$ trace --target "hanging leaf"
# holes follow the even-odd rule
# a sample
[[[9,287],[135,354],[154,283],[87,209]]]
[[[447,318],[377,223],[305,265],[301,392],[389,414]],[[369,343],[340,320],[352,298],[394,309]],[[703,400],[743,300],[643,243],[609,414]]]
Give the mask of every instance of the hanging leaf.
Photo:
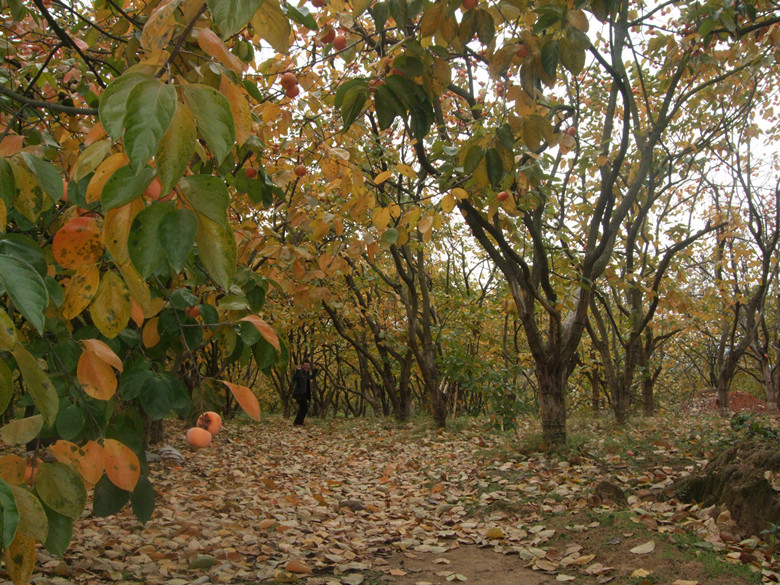
[[[6,570],[14,585],[26,585],[30,582],[35,566],[35,539],[17,532],[13,542],[4,550],[4,557],[6,566]]]
[[[79,359],[77,367],[77,376],[79,381],[83,386],[86,393],[94,398],[101,400],[109,400],[114,394],[117,387],[117,380],[112,366],[122,371],[122,363],[109,347],[99,340],[84,340],[85,347]]]
[[[136,174],[140,172],[154,155],[173,118],[176,109],[177,97],[175,88],[171,85],[163,84],[157,77],[140,81],[128,93],[126,106],[127,110],[123,123],[125,128],[124,137],[125,152],[130,160],[131,167]]]
[[[288,52],[290,45],[290,36],[291,30],[289,21],[280,7],[278,0],[265,0],[251,18],[250,21],[253,29],[259,36],[268,42],[275,51],[285,54]]]
[[[166,194],[172,190],[185,173],[196,149],[197,131],[193,115],[189,108],[181,102],[177,102],[175,114],[167,131],[161,141],[155,157],[157,165],[157,175],[161,183],[161,193]]]
[[[504,175],[504,171],[503,164],[499,155],[495,148],[489,148],[485,154],[486,168],[491,187],[495,189],[500,183]]]
[[[47,425],[54,425],[59,407],[59,401],[56,389],[33,355],[21,344],[17,344],[11,351],[16,361],[23,378],[27,392],[32,396],[34,403],[43,416]]]
[[[45,322],[44,311],[49,303],[48,291],[42,277],[30,264],[18,258],[4,254],[0,254],[0,283],[19,311],[36,329],[39,333],[43,333]]]
[[[45,542],[48,534],[48,519],[39,499],[23,486],[12,486],[20,519],[17,532],[33,538],[41,542]]]
[[[212,87],[199,84],[191,84],[183,87],[183,92],[188,105],[195,118],[198,130],[205,140],[218,164],[221,164],[234,147],[235,143],[235,130],[232,113],[228,99]],[[268,4],[271,0],[265,0],[264,5]]]
[[[118,208],[112,209],[106,212],[103,227],[103,235],[105,247],[111,255],[114,260],[115,264],[120,265],[130,261],[129,253],[127,244],[133,220],[138,213],[144,208],[144,204],[142,200],[138,199],[131,203]]]
[[[105,439],[103,443],[104,463],[106,475],[114,485],[125,491],[132,492],[135,488],[140,477],[141,468],[137,455],[128,447],[116,440],[112,439]]]
[[[53,202],[51,198],[46,195],[35,177],[25,165],[13,162],[12,167],[16,191],[14,196],[13,207],[32,223],[36,222],[41,213],[52,206]]]
[[[243,28],[258,9],[263,4],[263,0],[207,0],[206,4],[220,31],[223,38],[228,38],[232,36]]]
[[[98,289],[90,305],[90,314],[95,325],[103,335],[110,339],[114,338],[126,328],[129,322],[131,311],[131,299],[130,294],[121,277],[116,272],[107,272],[101,279]]]
[[[224,290],[229,290],[237,267],[237,247],[232,228],[221,225],[202,215],[198,214],[198,230],[196,238],[199,256],[211,278]]]
[[[269,324],[260,317],[256,315],[248,315],[240,319],[240,321],[245,321],[250,323],[255,326],[255,327],[264,339],[269,343],[279,352],[281,351],[280,343],[277,334]]]
[[[148,165],[143,166],[137,173],[128,165],[120,168],[107,180],[102,191],[101,204],[104,211],[109,210],[126,205],[141,196],[156,176],[156,171]]]
[[[207,54],[215,59],[225,67],[239,76],[242,74],[246,66],[236,55],[232,54],[228,48],[215,32],[207,28],[197,29],[197,42],[199,47]]]
[[[11,486],[4,479],[0,479],[0,507],[2,511],[0,517],[2,520],[2,532],[0,535],[2,539],[0,543],[4,549],[8,547],[15,537],[20,519],[14,493]]]
[[[51,164],[27,152],[23,152],[22,157],[30,170],[35,176],[39,185],[43,188],[44,192],[55,202],[59,201],[62,197],[63,193],[63,181],[59,171]]]
[[[100,278],[99,270],[97,265],[87,265],[79,268],[71,278],[65,288],[65,296],[64,301],[61,307],[62,317],[68,320],[73,319],[89,306],[97,291]]]
[[[362,112],[369,95],[368,80],[361,78],[356,78],[348,81],[342,85],[337,92],[334,101],[335,107],[340,109],[342,117],[344,130],[347,130]]]
[[[155,506],[155,493],[152,485],[147,477],[141,477],[131,495],[131,503],[134,514],[139,521],[144,524],[150,520]]]
[[[69,441],[59,440],[47,449],[59,462],[74,467],[88,486],[93,486],[97,483],[104,471],[104,464],[102,447],[94,441],[90,441],[82,447],[79,446]]]
[[[64,268],[73,269],[96,263],[103,255],[104,247],[99,227],[94,217],[80,216],[72,219],[60,228],[55,234],[52,246],[53,255],[58,264]]]
[[[198,222],[196,214],[188,209],[177,209],[171,211],[163,217],[158,227],[158,239],[164,252],[175,272],[180,273],[187,259],[193,248],[198,229]]]
[[[557,40],[550,40],[541,47],[541,63],[543,71],[551,78],[555,78],[558,63],[560,42]]]
[[[51,509],[70,518],[79,518],[86,504],[87,492],[83,482],[77,471],[68,465],[58,462],[41,464],[36,480],[36,491],[43,502]]]
[[[99,115],[101,123],[111,138],[116,141],[123,135],[123,122],[126,111],[126,104],[129,93],[140,82],[150,80],[150,76],[135,72],[126,73],[112,81],[101,94],[99,105]],[[104,153],[91,169],[84,169],[72,178],[77,181],[92,172],[105,157]],[[92,150],[97,156],[98,144],[102,144],[98,150],[106,152],[110,145],[109,141],[103,141],[87,148],[84,152]]]
[[[132,263],[144,279],[160,267],[165,260],[165,256],[158,239],[158,229],[163,217],[175,207],[169,202],[157,202],[137,213],[133,221],[131,229],[128,235],[127,246]]]
[[[25,418],[13,420],[0,428],[0,438],[6,443],[10,445],[20,445],[28,442],[35,438],[43,427],[44,419],[42,415],[38,414]]]
[[[105,185],[109,178],[120,168],[126,165],[130,161],[123,152],[111,155],[101,162],[95,171],[87,187],[85,198],[87,203],[94,203],[100,200]]]
[[[14,384],[13,375],[11,371],[4,361],[0,359],[0,415],[3,414],[13,398],[14,392]]]
[[[184,196],[197,213],[204,216],[221,225],[227,227],[227,208],[231,199],[226,186],[221,178],[210,175],[192,175],[184,178],[181,182],[182,189]]]
[[[6,207],[10,207],[14,198],[16,190],[13,172],[13,170],[9,162],[4,157],[0,157],[0,198]]]
[[[236,142],[240,147],[248,140],[252,132],[252,117],[248,102],[240,88],[230,80],[227,76],[223,74],[220,81],[220,91],[228,100],[233,117],[235,132]]]
[[[260,422],[261,414],[260,407],[257,398],[252,391],[248,387],[230,383],[223,380],[223,383],[228,387],[238,403],[247,414],[253,419]]]
[[[141,46],[146,53],[148,58],[152,61],[163,51],[170,41],[178,25],[175,17],[175,13],[182,0],[169,0],[158,5],[149,17],[144,26],[141,37]]]
[[[15,347],[18,341],[17,332],[12,320],[4,310],[0,306],[0,350],[9,351]]]
[[[59,556],[63,556],[67,550],[72,538],[73,530],[73,519],[58,513],[46,507],[45,511],[47,518],[49,528],[47,537],[44,543],[46,550],[52,554]]]

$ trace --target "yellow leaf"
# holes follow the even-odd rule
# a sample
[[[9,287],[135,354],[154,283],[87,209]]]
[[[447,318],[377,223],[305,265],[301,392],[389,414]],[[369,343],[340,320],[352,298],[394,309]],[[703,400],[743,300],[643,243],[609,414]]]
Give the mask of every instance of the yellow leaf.
[[[455,199],[452,194],[446,194],[440,202],[442,209],[445,213],[450,213],[454,208],[456,203]]]
[[[121,489],[132,492],[135,488],[140,476],[141,469],[139,460],[136,454],[128,447],[116,440],[112,439],[105,439],[103,443],[103,458],[105,471],[110,481],[115,485]]]
[[[248,321],[254,325],[265,340],[268,341],[279,353],[281,350],[280,343],[276,333],[270,325],[257,315],[248,315],[240,319],[240,321]]]
[[[7,351],[11,351],[15,347],[18,340],[16,328],[8,314],[0,306],[0,350]]]
[[[150,289],[140,274],[131,262],[129,261],[117,266],[127,286],[131,293],[133,299],[137,301],[143,309],[145,318],[155,315],[160,312],[165,301],[161,298],[152,299]]]
[[[70,181],[75,184],[79,183],[82,179],[97,169],[100,164],[108,155],[112,147],[111,140],[101,140],[90,145],[80,153],[76,162],[71,170]]]
[[[29,583],[34,570],[35,560],[35,539],[17,532],[13,541],[4,552],[4,557],[6,565],[6,570],[14,585],[25,585]]]
[[[388,169],[377,174],[373,181],[376,185],[380,185],[391,177],[394,171]]]
[[[141,46],[146,53],[148,58],[153,59],[159,55],[168,44],[178,25],[175,18],[175,12],[182,0],[169,0],[158,5],[145,24],[141,36]]]
[[[17,455],[8,454],[0,457],[0,478],[12,485],[20,485],[25,482],[25,473],[27,465],[26,460]]]
[[[130,294],[121,277],[113,272],[107,272],[101,280],[97,292],[90,306],[90,314],[95,325],[101,333],[110,339],[115,337],[126,328],[129,322],[131,310]]]
[[[240,76],[244,72],[245,65],[237,56],[232,54],[222,40],[210,28],[198,29],[198,34],[197,41],[200,48],[227,68]]]
[[[64,299],[61,309],[63,318],[68,320],[73,319],[79,315],[83,310],[87,308],[96,294],[100,278],[98,266],[93,264],[79,267],[71,278],[65,288]]]
[[[7,208],[6,204],[4,200],[0,199],[0,234],[5,234],[7,229]]]
[[[234,384],[223,380],[222,382],[228,387],[243,410],[253,419],[260,422],[261,413],[259,403],[252,390],[245,386]]]
[[[382,207],[378,209],[373,213],[372,217],[372,221],[375,227],[380,230],[384,230],[387,226],[390,219],[390,209]]]
[[[95,171],[87,187],[85,198],[87,203],[94,203],[100,200],[102,195],[103,189],[109,178],[120,168],[127,165],[129,160],[125,153],[116,153],[103,160]]]
[[[143,201],[139,198],[132,202],[117,208],[114,208],[106,212],[103,228],[103,237],[106,248],[112,256],[116,265],[120,265],[130,260],[127,246],[127,242],[131,225],[134,218],[143,208]]]
[[[16,504],[19,511],[20,521],[18,527],[18,531],[41,542],[45,542],[47,537],[49,528],[46,513],[39,499],[26,488],[19,486],[11,486],[16,500]]]
[[[88,351],[92,352],[96,357],[120,371],[123,371],[123,364],[120,358],[105,342],[97,339],[84,339],[83,343]]]
[[[637,568],[639,569],[634,570],[630,576],[632,578],[641,578],[649,576],[652,572],[642,568]]]
[[[220,82],[220,92],[228,99],[234,120],[236,141],[239,146],[243,145],[247,141],[251,134],[252,126],[252,118],[250,108],[243,91],[226,76],[222,75]]]
[[[455,187],[457,188],[452,189],[450,193],[455,199],[459,200],[464,200],[468,198],[468,192],[464,189],[459,187]]]
[[[253,29],[258,35],[269,43],[276,52],[287,54],[290,46],[290,35],[291,31],[289,21],[280,7],[278,0],[265,0],[252,17],[250,21]]]
[[[1,427],[0,428],[0,439],[10,445],[19,445],[24,444],[35,438],[43,428],[44,420],[43,415],[36,414],[29,417],[19,419],[15,419]]]
[[[652,540],[647,542],[630,549],[629,553],[636,554],[647,554],[653,552],[655,549],[655,542]]]
[[[408,178],[413,179],[413,180],[417,178],[417,174],[415,170],[411,167],[402,163],[396,165],[397,171]]]

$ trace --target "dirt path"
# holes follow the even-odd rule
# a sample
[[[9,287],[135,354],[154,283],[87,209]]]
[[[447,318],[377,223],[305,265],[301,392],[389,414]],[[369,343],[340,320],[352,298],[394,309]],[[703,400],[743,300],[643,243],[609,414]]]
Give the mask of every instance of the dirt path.
[[[127,509],[109,518],[84,517],[74,528],[74,542],[63,560],[39,552],[38,584],[134,583],[178,585],[208,583],[300,582],[315,585],[395,583],[401,585],[459,582],[532,585],[557,582],[654,584],[671,583],[714,585],[761,583],[735,545],[722,537],[733,526],[726,517],[703,516],[693,507],[658,501],[673,480],[673,469],[653,466],[639,475],[613,455],[575,456],[571,461],[521,456],[505,435],[492,434],[479,427],[443,433],[411,426],[401,429],[388,422],[315,423],[299,430],[276,418],[257,425],[229,423],[208,450],[193,452],[185,448],[181,431],[167,441],[184,455],[184,463],[152,462],[151,477],[158,494],[154,517],[143,527]],[[594,495],[594,485],[607,475],[630,495],[628,507],[616,507]],[[758,552],[749,559],[760,572],[762,559]],[[705,531],[699,536],[679,528],[684,525]],[[640,552],[652,542],[653,552]],[[736,560],[725,555],[734,548]]]

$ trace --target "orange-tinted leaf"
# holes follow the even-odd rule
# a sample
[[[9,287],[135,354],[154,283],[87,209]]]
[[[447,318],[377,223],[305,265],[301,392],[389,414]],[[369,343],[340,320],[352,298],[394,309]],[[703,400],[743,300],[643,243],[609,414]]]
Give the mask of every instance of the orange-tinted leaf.
[[[19,152],[22,148],[24,144],[24,137],[19,135],[9,134],[0,141],[0,156],[11,156]]]
[[[155,346],[161,340],[158,330],[158,324],[159,318],[155,317],[148,321],[144,326],[142,334],[142,341],[144,346],[148,348]]]
[[[162,308],[156,308],[160,303],[164,303],[164,299],[159,298],[151,299],[151,291],[143,278],[134,266],[130,260],[118,266],[119,271],[123,278],[130,292],[133,299],[137,301],[144,311],[144,316],[149,317],[159,312]]]
[[[153,60],[160,57],[163,50],[168,43],[176,28],[177,24],[175,17],[175,12],[182,0],[168,0],[170,1],[160,3],[145,23],[141,37],[141,46],[147,54],[147,60]]]
[[[12,485],[21,485],[25,480],[26,460],[17,455],[12,455],[10,454],[0,457],[0,478]]]
[[[58,230],[54,237],[52,248],[55,259],[63,268],[76,269],[83,266],[94,264],[102,257],[104,248],[100,231],[96,219],[92,217],[81,216],[72,219]]]
[[[222,381],[230,390],[243,410],[253,419],[259,421],[261,413],[259,403],[257,398],[249,387],[233,384],[226,381]]]
[[[236,56],[231,53],[218,35],[208,28],[198,30],[197,40],[198,44],[202,50],[239,76],[241,75],[245,67],[242,61]]]
[[[99,270],[96,264],[91,264],[79,268],[71,278],[65,288],[65,292],[63,304],[61,309],[63,317],[68,320],[73,319],[89,306],[97,291],[100,278]]]
[[[244,144],[251,134],[252,126],[252,118],[250,108],[242,90],[225,75],[223,75],[220,82],[220,91],[228,100],[230,104],[230,108],[234,119],[236,142],[239,146]]]
[[[103,445],[103,449],[105,472],[112,483],[121,489],[132,492],[134,489],[140,477],[141,468],[137,455],[129,448],[118,441],[111,439],[105,439]]]
[[[131,320],[135,323],[137,327],[141,327],[143,324],[145,315],[144,314],[144,309],[138,302],[135,298],[131,298]]]
[[[29,583],[34,570],[35,560],[35,539],[25,535],[18,531],[13,541],[4,552],[4,557],[6,564],[6,569],[14,585],[25,585]]]
[[[86,347],[79,359],[77,367],[77,376],[79,381],[83,386],[86,393],[94,398],[101,400],[109,400],[115,393],[117,386],[117,381],[113,368]]]
[[[103,160],[96,170],[87,187],[85,198],[87,203],[94,203],[100,200],[105,184],[115,171],[128,164],[129,160],[125,153],[116,153]]]
[[[86,348],[100,359],[120,371],[124,370],[122,361],[106,343],[97,339],[85,339],[83,342]]]
[[[127,245],[128,236],[133,219],[143,207],[143,201],[139,198],[123,206],[106,211],[103,229],[103,235],[106,248],[113,258],[116,265],[121,265],[130,260]]]
[[[102,277],[96,294],[90,306],[90,313],[93,321],[102,334],[111,339],[115,337],[126,328],[130,318],[131,308],[131,297],[129,291],[121,277],[113,272],[108,272]]]
[[[59,440],[54,445],[49,446],[48,451],[60,462],[74,467],[89,486],[94,486],[100,478],[104,470],[103,451],[101,446],[94,441],[89,441],[85,446],[81,447],[69,441]]]
[[[303,562],[298,560],[290,560],[285,566],[285,570],[292,573],[297,573],[301,574],[304,573],[312,573],[312,569],[307,565]]]
[[[243,321],[247,321],[253,324],[257,329],[265,340],[269,342],[277,351],[281,351],[280,343],[277,335],[270,325],[257,315],[248,315],[239,320]]]

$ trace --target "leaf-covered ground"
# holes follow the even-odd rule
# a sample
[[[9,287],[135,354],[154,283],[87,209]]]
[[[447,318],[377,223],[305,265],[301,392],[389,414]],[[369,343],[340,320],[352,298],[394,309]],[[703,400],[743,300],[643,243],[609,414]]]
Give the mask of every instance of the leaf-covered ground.
[[[616,429],[607,418],[573,422],[570,448],[555,456],[536,453],[534,422],[511,433],[494,431],[486,421],[458,421],[449,431],[437,431],[420,422],[399,426],[390,421],[310,421],[303,430],[272,416],[259,424],[228,420],[208,450],[187,450],[182,425],[168,421],[166,442],[180,451],[185,461],[164,460],[150,465],[158,500],[154,516],[144,527],[127,510],[108,518],[85,517],[76,524],[73,545],[62,560],[40,552],[36,584],[139,583],[178,585],[208,583],[304,582],[308,585],[395,583],[399,585],[463,582],[496,584],[595,583],[705,585],[777,582],[780,569],[772,548],[739,531],[725,510],[680,503],[673,498],[672,483],[681,473],[698,468],[717,447],[735,438],[725,422],[701,413],[635,422],[627,429]],[[611,491],[605,481],[620,488],[627,498]]]

